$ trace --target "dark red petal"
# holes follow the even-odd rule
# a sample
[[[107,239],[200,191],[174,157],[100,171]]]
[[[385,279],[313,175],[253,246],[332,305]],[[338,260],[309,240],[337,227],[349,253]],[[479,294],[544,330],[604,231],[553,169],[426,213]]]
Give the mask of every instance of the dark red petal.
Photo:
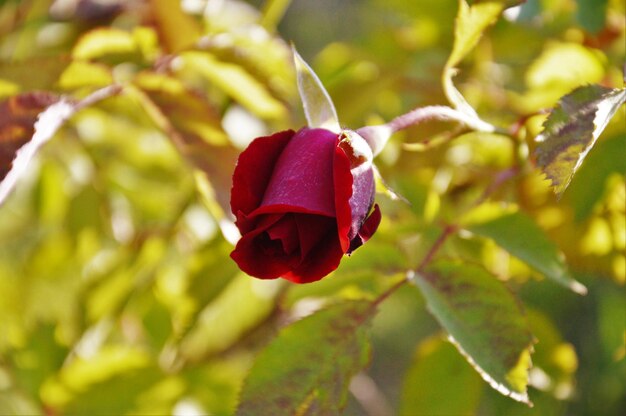
[[[300,243],[298,235],[298,230],[293,214],[288,214],[283,216],[280,220],[270,227],[268,228],[267,233],[272,240],[280,241],[283,251],[287,254],[291,254],[298,249]]]
[[[233,174],[233,185],[231,191],[231,210],[238,220],[237,226],[240,226],[238,218],[249,214],[260,205],[273,172],[275,164],[286,146],[295,133],[291,129],[272,135],[255,139],[240,155]],[[243,233],[249,230],[243,230],[239,227]]]
[[[277,161],[272,175],[267,187],[261,206],[282,205],[301,208],[311,212],[318,212],[331,217],[335,216],[333,181],[333,153],[336,146],[338,135],[327,130],[303,128],[295,134],[284,149]]]
[[[331,227],[327,232],[309,252],[302,262],[291,271],[283,275],[284,278],[295,283],[310,283],[321,279],[333,271],[338,267],[344,252],[337,237],[337,232],[335,227]]]
[[[351,240],[350,247],[347,254],[350,254],[368,240],[374,234],[378,227],[380,223],[381,219],[381,213],[378,204],[376,204],[373,211],[370,215],[364,222],[361,227],[357,235]]]
[[[337,223],[337,230],[339,238],[339,243],[343,253],[349,249],[350,241],[349,234],[351,229],[352,219],[351,207],[349,202],[352,195],[353,176],[350,170],[350,161],[342,149],[336,146],[334,151],[333,168],[334,194],[334,200]]]
[[[280,277],[289,271],[293,267],[294,259],[293,255],[288,255],[280,250],[276,246],[280,246],[280,242],[270,240],[267,230],[281,219],[283,215],[269,215],[260,218],[256,229],[243,235],[230,255],[233,260],[237,263],[240,269],[251,276],[263,279],[272,279]]]
[[[371,237],[376,231],[380,223],[382,218],[380,208],[376,203],[372,212],[365,222],[364,222],[359,231],[359,235],[362,239],[364,243],[371,238]]]
[[[297,228],[297,235],[299,240],[301,259],[305,259],[311,250],[324,239],[330,230],[335,231],[336,229],[336,222],[335,218],[321,216],[317,215],[295,214],[295,221]]]

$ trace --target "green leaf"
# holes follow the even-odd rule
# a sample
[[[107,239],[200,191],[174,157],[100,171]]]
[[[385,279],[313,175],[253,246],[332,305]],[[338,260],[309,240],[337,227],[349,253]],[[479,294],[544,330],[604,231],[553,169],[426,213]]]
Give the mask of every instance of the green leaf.
[[[530,404],[527,394],[528,370],[531,364],[530,357],[532,350],[533,338],[530,332],[524,315],[516,299],[502,283],[480,266],[459,261],[445,260],[432,264],[415,278],[416,285],[421,289],[430,311],[448,333],[452,342],[485,380],[496,390],[518,401]]]
[[[505,2],[495,1],[488,1],[475,4],[469,6],[466,0],[459,0],[459,7],[456,18],[453,48],[444,68],[442,75],[443,88],[447,98],[454,107],[468,115],[479,118],[475,111],[454,85],[451,78],[456,74],[455,68],[476,45],[480,39],[484,31],[490,26],[495,23],[497,19],[506,6]]]
[[[370,350],[366,335],[367,323],[376,310],[370,302],[360,301],[350,301],[331,306],[299,321],[285,328],[280,333],[257,358],[244,384],[237,414],[241,416],[253,415],[258,416],[288,414],[339,414],[345,403],[351,378],[369,362]]]
[[[577,5],[576,14],[576,19],[584,29],[592,33],[597,33],[605,26],[605,22],[608,0],[576,0]]]
[[[580,294],[586,294],[587,290],[583,285],[572,278],[565,263],[563,255],[555,244],[548,238],[543,230],[529,217],[519,212],[501,213],[484,221],[474,222],[470,219],[467,228],[476,234],[493,239],[499,246],[526,263],[549,279]]]
[[[297,52],[294,46],[293,53],[297,76],[298,88],[309,128],[323,128],[334,132],[339,133],[341,129],[334,105],[328,93],[315,73]]]
[[[543,127],[543,132],[536,139],[538,143],[535,153],[537,160],[537,164],[552,183],[554,192],[560,197],[568,186],[576,172],[608,123],[618,109],[626,100],[626,89],[610,89],[595,84],[578,88],[561,99],[558,104],[551,112]]]
[[[576,176],[572,181],[567,194],[566,199],[570,201],[574,209],[574,213],[576,221],[581,221],[587,218],[592,214],[594,207],[602,198],[606,191],[606,180],[614,173],[623,174],[626,166],[626,133],[622,133],[600,141],[586,159],[586,163],[581,167]]]
[[[426,415],[464,415],[475,414],[480,398],[482,386],[481,379],[466,361],[462,358],[451,344],[446,342],[439,336],[434,336],[423,341],[419,344],[410,367],[405,377],[400,404],[399,414],[403,416]]]

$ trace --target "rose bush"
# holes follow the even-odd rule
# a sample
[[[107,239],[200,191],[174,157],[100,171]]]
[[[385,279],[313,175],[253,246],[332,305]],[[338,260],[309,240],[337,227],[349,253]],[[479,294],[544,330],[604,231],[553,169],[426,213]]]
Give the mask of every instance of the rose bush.
[[[255,139],[240,155],[234,172],[231,196],[231,208],[242,236],[231,255],[243,271],[252,276],[263,279],[284,278],[296,283],[305,283],[319,280],[337,268],[344,254],[349,254],[365,242],[377,229],[381,216],[377,205],[373,207],[375,188],[371,151],[362,137],[351,131],[343,131],[339,134],[323,129],[304,128],[296,132],[290,130]]]

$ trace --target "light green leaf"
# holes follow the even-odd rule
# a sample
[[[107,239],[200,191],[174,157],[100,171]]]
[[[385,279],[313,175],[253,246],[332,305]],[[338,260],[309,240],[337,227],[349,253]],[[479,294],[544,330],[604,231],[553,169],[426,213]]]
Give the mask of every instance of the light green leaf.
[[[315,73],[311,68],[293,48],[294,59],[297,75],[298,88],[303,105],[305,114],[309,127],[314,128],[323,128],[338,133],[341,131],[338,119],[334,105],[328,93]]]
[[[200,314],[196,323],[182,341],[180,347],[181,355],[190,361],[197,362],[209,355],[223,351],[242,337],[245,333],[268,317],[274,308],[276,297],[280,292],[284,282],[277,280],[257,280],[240,273],[220,294],[217,299],[207,305]]]
[[[474,233],[493,239],[498,245],[530,266],[541,273],[546,277],[579,294],[585,294],[587,290],[582,284],[573,279],[567,269],[563,255],[555,244],[549,240],[544,231],[530,218],[519,212],[510,212],[490,218],[481,222],[470,223],[467,228]]]
[[[485,380],[497,391],[518,401],[530,404],[527,394],[528,370],[531,364],[530,355],[532,351],[533,338],[530,332],[524,315],[516,299],[502,283],[480,266],[458,261],[445,260],[434,263],[416,277],[415,282],[424,295],[429,310],[448,333],[452,342]]]
[[[96,63],[81,61],[73,61],[63,72],[59,78],[58,85],[61,89],[70,90],[86,87],[103,87],[114,82],[111,72],[106,66]]]
[[[452,79],[456,72],[455,68],[476,45],[486,28],[495,23],[500,14],[504,9],[506,5],[504,2],[496,1],[488,1],[475,4],[471,6],[464,0],[459,0],[459,8],[457,14],[455,28],[453,49],[444,68],[442,76],[442,82],[445,94],[452,105],[457,109],[472,117],[479,118],[475,111],[453,84]]]
[[[131,33],[120,29],[110,28],[99,28],[91,31],[82,36],[76,44],[72,52],[72,57],[76,59],[82,59],[87,60],[100,58],[107,55],[118,55],[131,54],[136,52],[136,45]]]
[[[488,1],[475,4],[471,6],[464,0],[459,0],[459,9],[457,15],[455,29],[455,38],[453,48],[445,67],[450,68],[456,66],[477,44],[486,28],[490,26],[495,22],[505,6],[504,2],[496,1]]]
[[[376,310],[370,302],[360,301],[350,301],[331,306],[299,321],[285,328],[257,358],[243,387],[237,415],[242,416],[252,415],[256,416],[288,414],[339,414],[345,403],[351,378],[368,363],[370,351],[366,335],[367,323]]]
[[[262,26],[269,30],[275,30],[277,25],[281,19],[284,15],[292,0],[269,0],[266,1],[262,11],[263,14],[261,22]]]
[[[203,77],[213,86],[217,87],[238,102],[260,117],[270,119],[279,119],[285,116],[286,108],[282,103],[272,96],[265,86],[239,65],[220,61],[207,53],[195,51],[188,51],[180,55],[181,60],[180,65],[175,68],[180,71],[191,71]]]
[[[543,172],[552,182],[554,192],[560,197],[568,186],[579,167],[612,117],[626,100],[626,89],[610,89],[595,84],[578,88],[562,98],[557,106],[551,112],[543,127],[543,132],[536,139],[538,143],[535,153],[537,160],[537,164]]]
[[[447,343],[440,336],[435,336],[422,341],[419,345],[404,381],[399,412],[400,416],[429,415],[466,415],[475,414],[481,394],[482,382],[480,378],[476,373],[458,353],[451,344]]]

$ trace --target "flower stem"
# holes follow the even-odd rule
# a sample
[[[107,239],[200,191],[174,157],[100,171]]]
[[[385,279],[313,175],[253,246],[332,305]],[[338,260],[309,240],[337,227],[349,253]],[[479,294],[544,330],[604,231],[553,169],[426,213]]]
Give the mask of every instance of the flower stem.
[[[478,116],[473,116],[447,106],[440,106],[436,105],[417,108],[407,113],[397,117],[385,124],[361,127],[356,132],[364,138],[372,150],[374,156],[380,153],[393,133],[397,132],[425,121],[435,120],[444,121],[455,121],[475,131],[487,132],[491,133],[496,132],[506,134],[506,131],[499,128],[482,120]]]
[[[418,108],[395,118],[387,124],[394,133],[398,131],[420,123],[424,121],[434,120],[449,121],[457,121],[476,131],[491,132],[497,131],[496,127],[476,117],[471,116],[447,106],[427,106]]]

